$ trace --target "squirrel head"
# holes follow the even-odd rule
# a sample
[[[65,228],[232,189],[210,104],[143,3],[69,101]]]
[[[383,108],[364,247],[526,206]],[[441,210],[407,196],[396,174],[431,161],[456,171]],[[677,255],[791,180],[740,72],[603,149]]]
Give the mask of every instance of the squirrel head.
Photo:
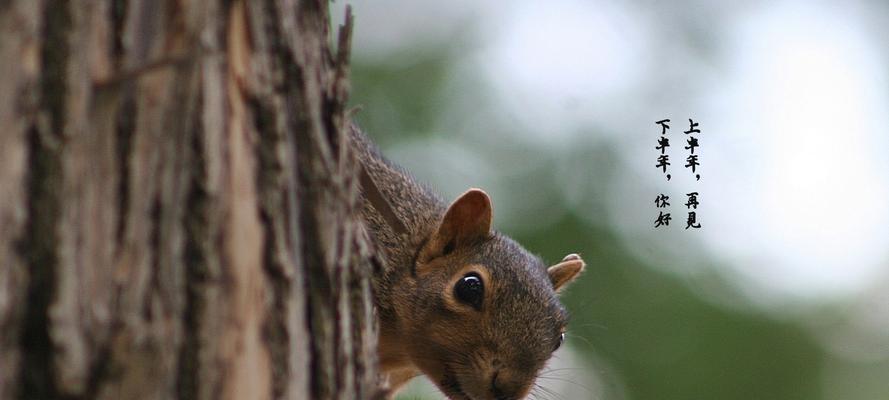
[[[555,350],[561,345],[568,320],[567,313],[556,294],[583,271],[584,262],[574,254],[565,257],[562,262],[550,267],[509,238],[492,230],[492,206],[489,196],[480,189],[471,189],[452,203],[436,228],[418,252],[414,277],[402,288],[401,319],[405,350],[411,361],[450,398],[469,400],[494,399],[519,399],[527,395],[539,372]]]

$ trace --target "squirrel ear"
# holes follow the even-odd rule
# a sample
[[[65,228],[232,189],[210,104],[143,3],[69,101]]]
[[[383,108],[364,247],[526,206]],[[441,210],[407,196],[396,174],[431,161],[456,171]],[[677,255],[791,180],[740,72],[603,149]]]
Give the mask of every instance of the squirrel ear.
[[[548,268],[547,272],[555,290],[558,292],[577,277],[578,277],[585,267],[584,261],[576,254],[569,254],[559,263]]]
[[[421,261],[427,261],[431,259],[448,253],[458,247],[490,236],[492,220],[492,206],[490,198],[483,190],[474,188],[469,190],[456,199],[448,208],[436,231],[432,235],[420,254]]]

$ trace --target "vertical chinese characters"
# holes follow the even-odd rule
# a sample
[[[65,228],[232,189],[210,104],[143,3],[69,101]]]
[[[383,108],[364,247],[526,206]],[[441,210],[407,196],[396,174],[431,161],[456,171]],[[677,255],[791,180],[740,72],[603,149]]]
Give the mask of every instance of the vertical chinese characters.
[[[682,132],[687,136],[686,141],[687,145],[683,148],[688,151],[685,167],[689,169],[695,177],[695,181],[700,181],[701,176],[699,172],[700,162],[698,149],[700,145],[697,134],[701,133],[699,124],[689,117],[689,129]],[[672,177],[668,170],[670,165],[668,150],[671,142],[667,136],[670,119],[662,119],[654,123],[661,127],[661,134],[657,141],[655,148],[659,153],[655,167],[663,173],[669,182]],[[654,222],[654,228],[668,227],[671,219],[669,196],[661,192],[655,199],[655,205],[658,210],[658,215]],[[697,212],[699,192],[694,191],[686,193],[687,201],[685,205],[687,209],[686,230],[691,228],[696,229],[701,228],[701,224],[698,220]]]
[[[694,122],[692,119],[689,119],[690,127],[688,131],[684,131],[685,135],[690,135],[687,140],[688,146],[684,147],[690,153],[686,160],[687,164],[684,166],[687,168],[691,168],[691,172],[695,174],[696,180],[700,180],[701,176],[697,172],[697,167],[700,165],[699,160],[699,155],[695,153],[695,148],[699,147],[697,138],[694,134],[700,133],[700,129],[698,129],[699,123]]]
[[[669,212],[664,213],[663,210],[659,210],[659,214],[655,222],[655,228],[662,226],[668,226],[671,219],[671,216]],[[663,195],[665,194],[660,194],[655,200],[655,204],[657,208],[662,209],[666,208],[670,206],[669,200],[669,196]]]
[[[697,229],[702,227],[697,221],[697,216],[696,211],[691,211],[692,209],[697,210],[698,202],[697,197],[699,193],[697,192],[692,192],[685,195],[688,199],[685,205],[689,211],[688,212],[687,224],[685,229],[693,228]]]
[[[669,147],[669,140],[666,136],[667,132],[670,128],[667,124],[671,120],[667,119],[663,119],[655,123],[661,125],[662,131],[661,136],[658,141],[656,149],[660,151],[660,155],[658,157],[656,167],[662,169],[662,172],[666,174],[666,178],[669,182],[671,175],[667,171],[667,167],[670,165],[669,160],[669,156],[666,152],[666,148]]]

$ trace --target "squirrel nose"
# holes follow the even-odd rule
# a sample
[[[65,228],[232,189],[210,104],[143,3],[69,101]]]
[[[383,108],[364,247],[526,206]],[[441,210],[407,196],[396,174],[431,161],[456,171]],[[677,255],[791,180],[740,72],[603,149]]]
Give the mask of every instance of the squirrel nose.
[[[493,399],[498,400],[517,400],[520,398],[521,386],[508,381],[506,378],[506,374],[502,374],[499,369],[494,372],[491,381],[491,391]]]

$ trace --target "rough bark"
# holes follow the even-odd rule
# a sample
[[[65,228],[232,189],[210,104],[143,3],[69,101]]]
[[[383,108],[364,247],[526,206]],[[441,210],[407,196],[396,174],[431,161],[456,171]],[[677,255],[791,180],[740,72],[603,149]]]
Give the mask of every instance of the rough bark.
[[[0,0],[0,297],[0,399],[291,399],[366,398],[371,395],[375,372],[375,341],[368,275],[370,255],[357,222],[356,162],[344,140],[349,24],[338,33],[338,52],[331,50],[327,2],[319,0],[226,1],[222,0]]]

